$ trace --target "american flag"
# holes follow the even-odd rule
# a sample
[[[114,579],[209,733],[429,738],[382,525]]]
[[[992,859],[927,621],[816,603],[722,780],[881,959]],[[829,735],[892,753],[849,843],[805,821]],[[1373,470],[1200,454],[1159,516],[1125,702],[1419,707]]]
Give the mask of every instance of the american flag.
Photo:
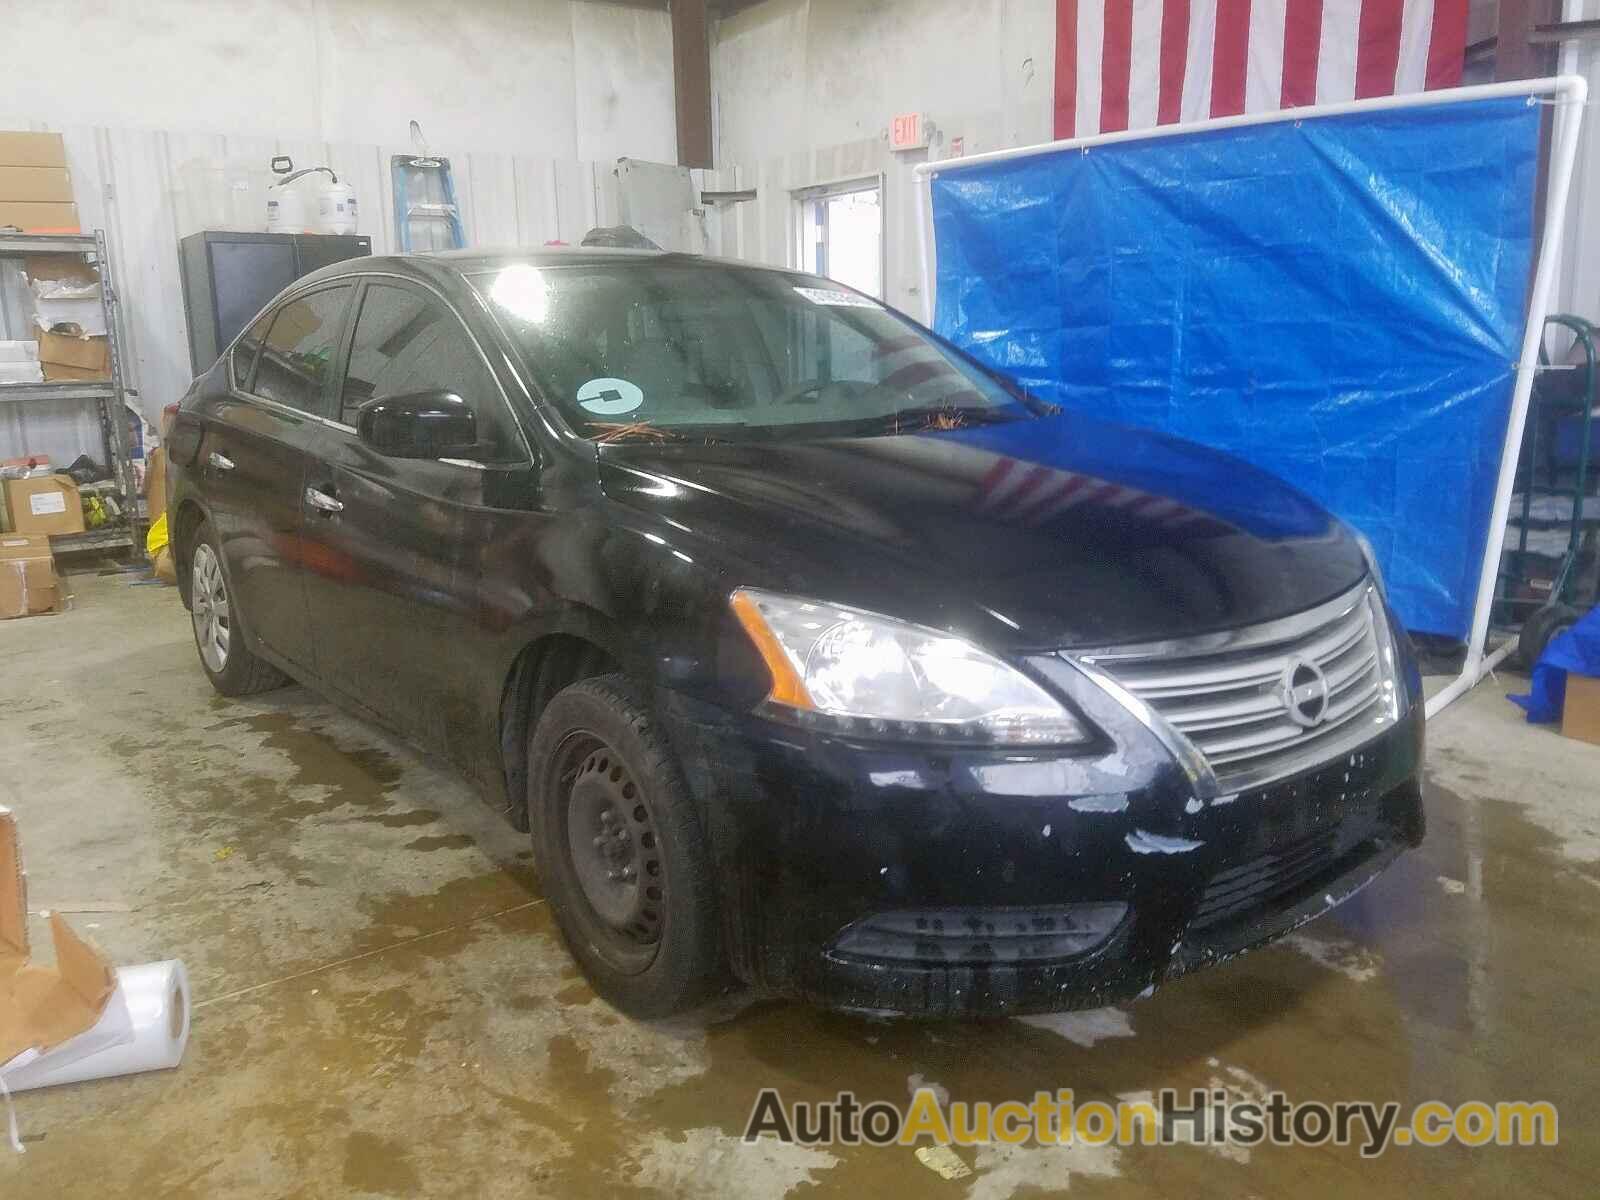
[[[1054,132],[1058,139],[1454,86],[1461,82],[1469,0],[1057,0]]]

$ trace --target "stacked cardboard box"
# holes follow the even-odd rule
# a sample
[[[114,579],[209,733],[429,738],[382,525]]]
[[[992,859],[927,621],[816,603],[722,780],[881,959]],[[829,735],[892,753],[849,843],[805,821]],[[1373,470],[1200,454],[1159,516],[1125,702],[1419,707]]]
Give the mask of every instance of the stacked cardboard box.
[[[43,535],[0,534],[0,620],[59,612],[64,608],[64,594],[56,570],[48,537]]]
[[[0,227],[15,226],[25,232],[50,233],[77,233],[80,229],[61,135],[52,133],[12,132],[0,131]]]

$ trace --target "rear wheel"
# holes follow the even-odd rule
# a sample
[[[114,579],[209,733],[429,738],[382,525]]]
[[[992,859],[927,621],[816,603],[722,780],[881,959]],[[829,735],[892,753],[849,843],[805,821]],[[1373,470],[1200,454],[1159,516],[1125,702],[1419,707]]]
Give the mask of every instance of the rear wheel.
[[[217,540],[209,523],[203,523],[195,532],[190,564],[190,601],[193,630],[201,664],[213,686],[223,695],[240,696],[264,691],[284,685],[288,678],[248,650],[241,630],[238,606],[230,594]]]
[[[713,885],[703,833],[689,792],[637,689],[620,675],[581,680],[551,699],[530,736],[528,808],[535,855],[545,891],[567,943],[595,990],[619,1009],[639,1018],[661,1017],[692,1008],[710,994],[719,977],[720,956]]]

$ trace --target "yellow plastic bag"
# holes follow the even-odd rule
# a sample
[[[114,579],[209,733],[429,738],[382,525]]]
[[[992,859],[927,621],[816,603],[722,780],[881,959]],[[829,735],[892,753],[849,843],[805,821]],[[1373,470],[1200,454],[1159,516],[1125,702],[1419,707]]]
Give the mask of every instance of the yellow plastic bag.
[[[146,544],[147,555],[150,559],[154,560],[160,551],[167,546],[169,541],[167,516],[164,512],[163,515],[150,525],[147,535]]]

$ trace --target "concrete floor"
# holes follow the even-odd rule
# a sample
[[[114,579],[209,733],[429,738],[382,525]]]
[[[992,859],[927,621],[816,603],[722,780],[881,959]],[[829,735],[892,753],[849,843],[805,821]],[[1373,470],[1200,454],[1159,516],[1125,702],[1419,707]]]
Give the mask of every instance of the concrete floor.
[[[199,670],[176,593],[115,576],[76,575],[72,612],[0,625],[0,800],[19,812],[35,909],[108,901],[131,909],[73,918],[120,963],[182,957],[197,1000],[188,1055],[179,1070],[28,1093],[16,1099],[27,1155],[0,1151],[0,1194],[8,1197],[304,1195],[737,1196],[921,1194],[994,1198],[1071,1191],[1074,1196],[1351,1195],[1593,1194],[1600,1153],[1592,1100],[1600,1069],[1593,1047],[1600,953],[1600,751],[1524,725],[1503,695],[1517,680],[1488,681],[1430,728],[1430,838],[1372,887],[1292,940],[1179,983],[1134,1006],[1057,1018],[960,1026],[867,1023],[784,1004],[760,1004],[669,1027],[633,1024],[593,997],[557,941],[523,845],[455,776],[297,687],[240,703],[215,696]],[[1044,1148],[961,1150],[973,1176],[946,1182],[904,1149],[821,1149],[737,1140],[759,1087],[777,1084],[790,1099],[820,1099],[848,1086],[864,1097],[904,1100],[913,1080],[936,1082],[957,1099],[1029,1098],[1037,1088],[1075,1087],[1079,1100],[1204,1085],[1251,1095],[1276,1086],[1295,1099],[1551,1099],[1563,1109],[1557,1149],[1403,1149],[1364,1163],[1352,1149]]]

